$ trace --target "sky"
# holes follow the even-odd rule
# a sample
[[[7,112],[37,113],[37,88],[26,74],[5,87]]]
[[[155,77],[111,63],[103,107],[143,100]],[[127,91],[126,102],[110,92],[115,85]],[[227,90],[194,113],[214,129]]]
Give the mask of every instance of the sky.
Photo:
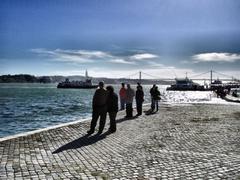
[[[186,73],[191,77],[212,70],[240,79],[240,1],[236,0],[142,0],[90,0],[50,0],[1,0],[0,9],[0,74],[16,74],[49,75],[84,75],[86,68],[90,76],[115,78],[128,77],[140,71],[147,73],[142,78],[166,78],[185,77]]]

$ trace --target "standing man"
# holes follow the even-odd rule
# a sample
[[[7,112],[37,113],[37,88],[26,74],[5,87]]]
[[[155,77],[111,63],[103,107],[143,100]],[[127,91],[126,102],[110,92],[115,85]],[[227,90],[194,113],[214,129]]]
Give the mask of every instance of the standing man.
[[[103,82],[99,82],[99,87],[95,92],[94,96],[93,97],[92,106],[93,110],[92,114],[92,118],[90,130],[87,132],[89,135],[94,133],[98,118],[100,117],[100,121],[98,134],[101,134],[104,128],[106,120],[107,108],[107,102],[108,94],[107,90],[104,89],[104,84]]]
[[[156,107],[156,113],[158,111],[159,107],[158,102],[159,102],[161,98],[160,95],[161,95],[159,89],[158,91],[158,87],[156,86],[153,92],[153,95],[154,107]]]
[[[116,117],[118,110],[118,97],[116,93],[114,93],[114,88],[111,86],[107,86],[106,88],[109,94],[108,93],[107,107],[107,111],[109,115],[110,122],[110,126],[108,131],[111,133],[117,132],[116,131]]]
[[[134,99],[135,94],[134,90],[131,88],[130,84],[127,84],[126,97],[126,118],[129,118],[133,117],[133,110],[132,106],[133,102],[133,97]]]
[[[136,97],[135,95],[136,101],[137,112],[137,116],[143,115],[142,114],[142,106],[144,99],[144,93],[142,89],[142,86],[137,86]]]
[[[153,112],[155,108],[155,104],[153,96],[154,96],[154,92],[156,87],[156,84],[153,84],[152,88],[150,89],[151,101],[151,108],[152,112]]]
[[[126,91],[125,84],[123,83],[121,84],[122,86],[119,92],[120,100],[120,110],[124,110],[125,109],[126,99]]]

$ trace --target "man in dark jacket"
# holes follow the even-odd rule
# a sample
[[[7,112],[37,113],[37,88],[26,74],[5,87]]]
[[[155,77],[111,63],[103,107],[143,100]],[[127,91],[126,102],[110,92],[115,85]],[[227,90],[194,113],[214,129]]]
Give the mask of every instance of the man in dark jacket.
[[[107,107],[107,111],[109,115],[110,122],[110,126],[108,131],[112,133],[116,131],[116,117],[118,110],[118,97],[116,93],[114,93],[114,88],[111,86],[109,86],[106,88],[108,92]]]
[[[152,95],[154,106],[155,108],[156,106],[156,111],[158,111],[159,107],[158,102],[159,102],[161,98],[160,95],[160,91],[159,91],[157,86],[156,85]]]
[[[151,101],[151,107],[152,113],[154,111],[155,107],[155,103],[153,98],[155,89],[156,88],[156,84],[153,84],[152,88],[150,89]]]
[[[143,115],[142,114],[142,106],[144,99],[144,93],[142,89],[142,86],[137,86],[136,97],[135,95],[136,101],[137,112],[137,116]]]
[[[90,130],[86,133],[90,134],[94,133],[98,118],[100,117],[100,121],[98,134],[101,134],[104,128],[106,120],[107,108],[107,100],[108,94],[107,90],[104,89],[104,84],[103,82],[99,82],[99,87],[95,92],[94,97],[93,95],[92,108],[93,108],[92,117],[91,125]]]

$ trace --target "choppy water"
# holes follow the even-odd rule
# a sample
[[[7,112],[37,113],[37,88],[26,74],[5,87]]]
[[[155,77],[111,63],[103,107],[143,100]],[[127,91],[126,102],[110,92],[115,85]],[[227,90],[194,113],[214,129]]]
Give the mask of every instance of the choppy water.
[[[46,127],[72,121],[91,117],[91,107],[92,97],[95,90],[83,89],[57,89],[55,84],[0,84],[0,137],[2,137],[19,133],[29,131]],[[228,103],[215,97],[211,92],[173,92],[165,91],[166,86],[159,86],[162,94],[163,94],[162,103],[174,104],[199,103]],[[145,85],[143,86],[145,93],[145,103],[150,103],[149,91],[151,87],[150,85]],[[116,92],[119,91],[120,86],[114,85]]]

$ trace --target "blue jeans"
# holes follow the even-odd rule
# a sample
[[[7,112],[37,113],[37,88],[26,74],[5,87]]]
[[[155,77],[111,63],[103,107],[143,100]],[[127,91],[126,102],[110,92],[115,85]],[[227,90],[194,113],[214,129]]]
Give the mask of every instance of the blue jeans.
[[[155,107],[157,112],[159,108],[158,101],[160,100],[154,100],[152,97],[151,102],[151,108],[153,112],[155,109]]]

